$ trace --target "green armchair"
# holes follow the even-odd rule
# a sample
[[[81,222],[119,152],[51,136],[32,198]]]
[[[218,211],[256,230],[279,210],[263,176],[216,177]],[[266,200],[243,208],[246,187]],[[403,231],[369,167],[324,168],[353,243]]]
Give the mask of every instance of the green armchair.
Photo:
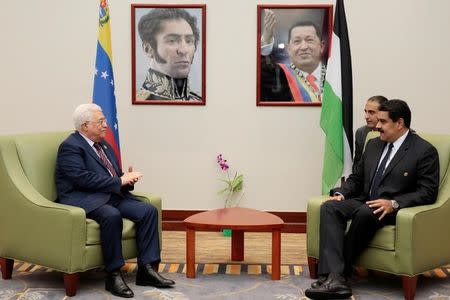
[[[437,200],[434,204],[401,209],[397,214],[396,225],[385,226],[378,231],[366,250],[361,255],[356,264],[363,267],[401,276],[404,295],[405,299],[414,299],[418,275],[425,272],[450,263],[450,227],[448,223],[450,216],[450,135],[419,134],[425,139],[435,146],[439,154],[440,166],[440,186]],[[319,237],[320,207],[326,196],[319,196],[309,200],[307,210],[307,252],[309,269],[311,278],[317,278],[317,264],[319,259]],[[373,138],[375,134],[371,134],[367,139]]]
[[[64,273],[64,284],[67,296],[72,296],[76,294],[80,273],[103,265],[103,261],[100,242],[99,225],[94,221],[87,218],[83,209],[54,202],[57,196],[54,175],[57,151],[60,144],[69,134],[69,132],[56,132],[54,133],[42,133],[0,136],[0,265],[3,279],[11,279],[14,260],[25,261],[54,269]],[[123,255],[125,259],[135,258],[137,254],[134,223],[124,218],[122,237]],[[146,201],[152,204],[158,209],[160,242],[161,244],[161,198],[157,196],[135,193],[142,201]]]

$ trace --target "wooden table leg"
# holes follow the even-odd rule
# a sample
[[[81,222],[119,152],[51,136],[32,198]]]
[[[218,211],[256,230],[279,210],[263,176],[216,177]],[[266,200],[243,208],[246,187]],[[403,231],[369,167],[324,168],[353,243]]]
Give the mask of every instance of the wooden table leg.
[[[186,277],[189,278],[195,278],[195,229],[190,227],[187,227],[186,232]]]
[[[272,232],[272,280],[280,280],[281,266],[280,267],[281,261],[281,230],[279,229],[274,229]]]
[[[240,230],[234,230],[233,228],[232,233],[232,247],[231,245],[232,250],[232,254],[231,256],[233,261],[243,261],[244,259],[244,231]]]

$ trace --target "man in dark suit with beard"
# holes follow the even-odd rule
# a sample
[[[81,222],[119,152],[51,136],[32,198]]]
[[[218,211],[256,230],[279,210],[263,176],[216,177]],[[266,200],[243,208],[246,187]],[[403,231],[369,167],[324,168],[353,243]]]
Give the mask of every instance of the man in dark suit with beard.
[[[439,160],[437,151],[433,146],[410,130],[411,112],[406,102],[399,100],[390,100],[379,106],[377,129],[381,136],[368,141],[366,148],[356,172],[349,177],[341,187],[330,191],[330,197],[321,205],[320,215],[319,278],[305,294],[311,299],[325,299],[348,298],[353,294],[346,280],[351,274],[353,262],[367,246],[378,229],[388,224],[395,224],[397,212],[403,208],[434,203],[436,199],[439,185]],[[345,233],[348,219],[352,221],[349,230]]]
[[[136,277],[136,284],[166,287],[176,283],[172,280],[164,278],[157,272],[152,267],[160,262],[160,252],[158,228],[158,213],[156,208],[150,204],[141,202],[129,192],[137,181],[142,177],[142,173],[134,171],[129,167],[128,172],[122,172],[117,159],[110,145],[104,141],[107,129],[106,119],[98,105],[90,103],[78,106],[73,115],[74,124],[77,131],[71,134],[59,147],[56,165],[55,177],[59,202],[65,204],[81,207],[85,210],[87,218],[95,220],[100,226],[100,232],[102,251],[107,276],[105,286],[113,295],[129,298],[134,296],[132,291],[123,280],[120,269],[124,264],[124,260],[122,256],[122,217],[133,221],[136,225],[136,240],[138,252],[138,269]]]

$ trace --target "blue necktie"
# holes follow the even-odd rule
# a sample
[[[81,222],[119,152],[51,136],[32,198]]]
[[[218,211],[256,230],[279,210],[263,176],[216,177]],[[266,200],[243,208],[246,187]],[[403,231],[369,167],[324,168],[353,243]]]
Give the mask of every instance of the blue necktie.
[[[373,179],[371,188],[370,193],[370,198],[371,200],[376,199],[380,196],[378,194],[378,190],[385,168],[388,160],[392,151],[393,145],[391,142],[388,147],[388,150],[381,163],[379,166],[377,171]]]

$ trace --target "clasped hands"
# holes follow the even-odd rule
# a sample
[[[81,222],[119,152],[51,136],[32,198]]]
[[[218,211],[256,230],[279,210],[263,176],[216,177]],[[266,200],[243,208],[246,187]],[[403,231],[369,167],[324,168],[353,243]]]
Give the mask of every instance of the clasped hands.
[[[128,168],[128,172],[126,172],[120,177],[122,186],[127,185],[133,185],[137,182],[138,182],[140,178],[142,178],[143,175],[142,172],[134,171],[132,166],[129,166]]]
[[[371,208],[372,208],[376,209],[372,212],[375,214],[381,213],[380,217],[379,215],[379,220],[383,219],[386,215],[391,213],[394,212],[394,207],[393,209],[391,200],[383,199],[378,199],[374,200],[366,201],[366,204]],[[327,197],[325,201],[340,201],[344,200],[344,196],[342,195],[334,195],[334,196]]]

